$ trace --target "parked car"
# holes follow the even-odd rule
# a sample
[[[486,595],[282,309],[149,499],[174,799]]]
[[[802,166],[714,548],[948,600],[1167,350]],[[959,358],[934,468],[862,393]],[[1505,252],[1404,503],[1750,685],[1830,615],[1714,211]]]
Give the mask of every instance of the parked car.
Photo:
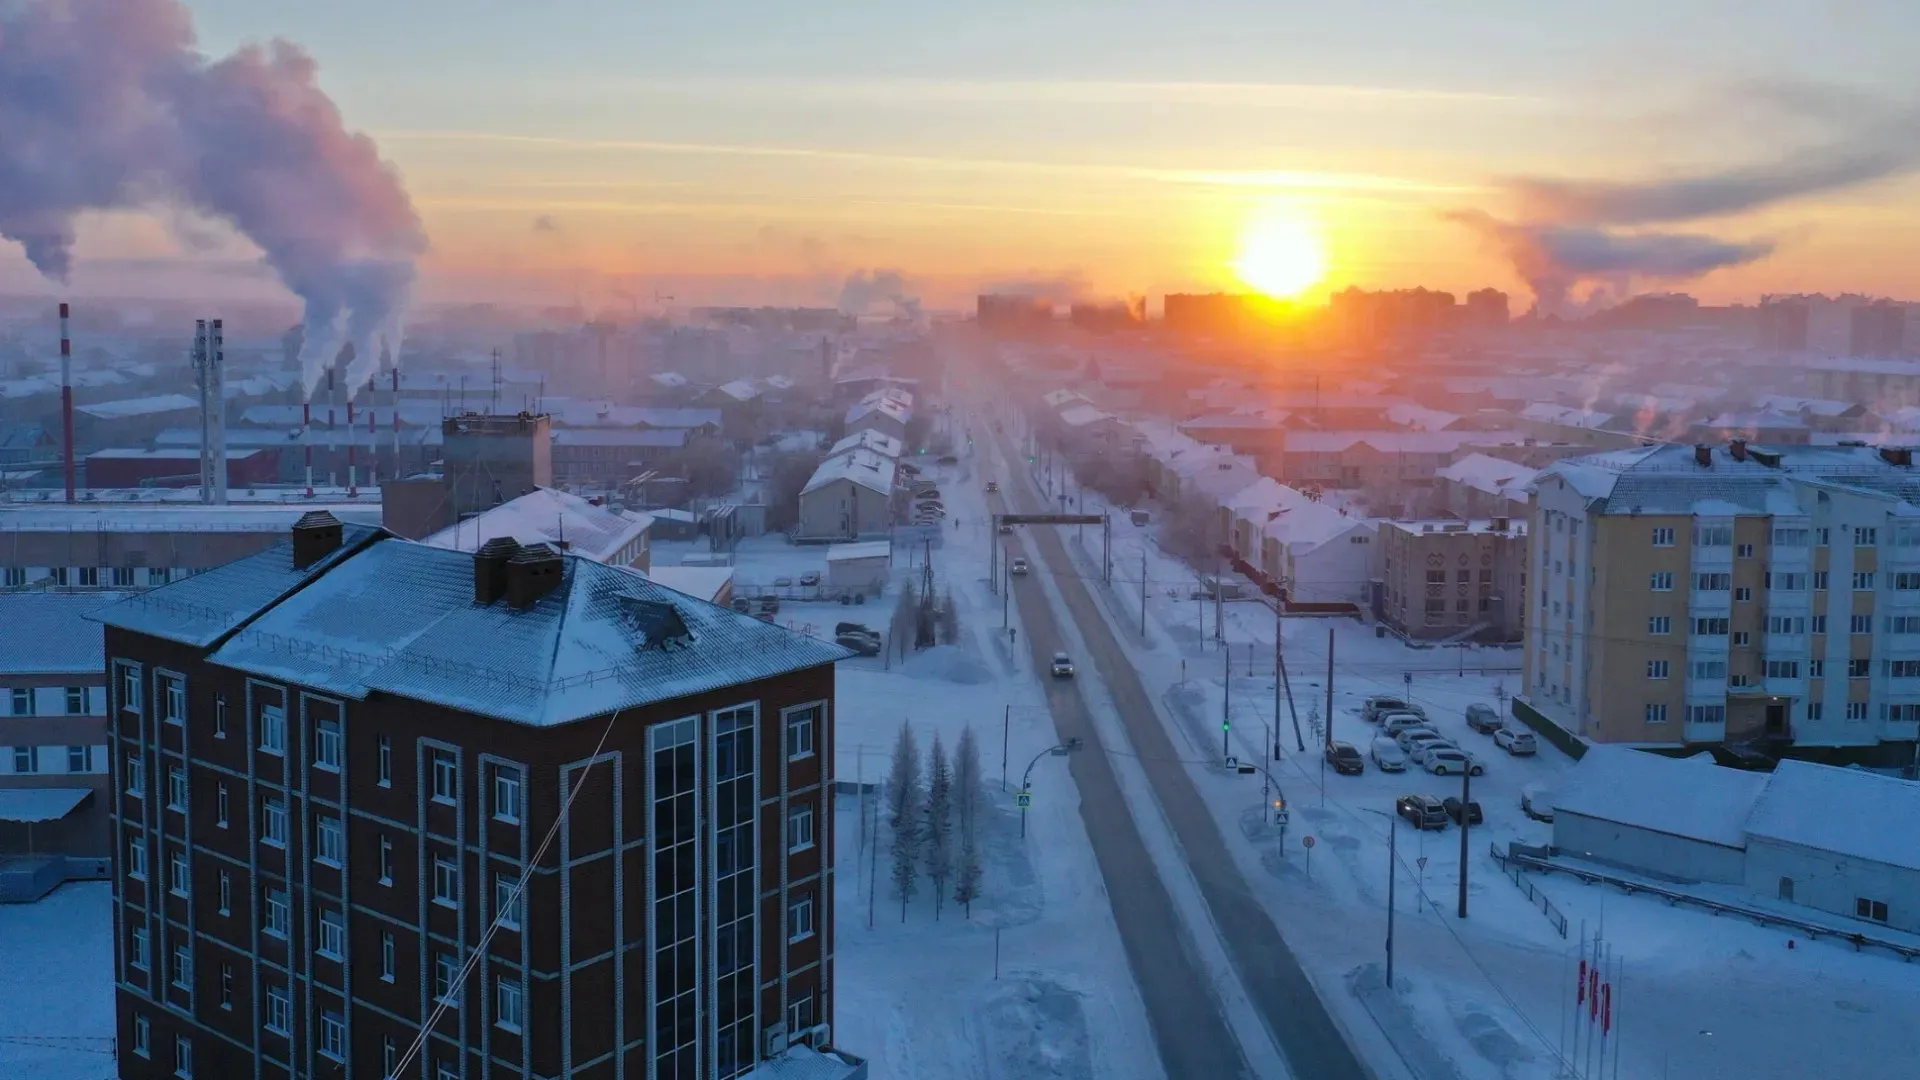
[[[938,499],[942,496],[936,485],[927,484],[917,488],[915,492],[915,498],[926,499]]]
[[[820,585],[822,578],[821,571],[811,570],[800,574],[798,578],[798,584],[807,587],[814,587]]]
[[[1464,753],[1458,746],[1449,741],[1442,739],[1416,743],[1408,749],[1408,756],[1413,763],[1424,767],[1436,753]]]
[[[1386,714],[1381,722],[1383,733],[1390,737],[1397,736],[1400,732],[1409,728],[1432,728],[1424,714],[1405,712],[1398,713]]]
[[[1502,728],[1494,733],[1494,743],[1514,756],[1530,756],[1537,753],[1537,742],[1533,733]]]
[[[1416,764],[1422,761],[1421,752],[1426,748],[1436,745],[1453,746],[1452,740],[1436,732],[1430,731],[1417,730],[1402,733],[1396,740],[1401,747]]]
[[[1136,526],[1146,526],[1150,520],[1150,515],[1148,511],[1140,510],[1132,510],[1129,515],[1131,523]]]
[[[835,634],[856,633],[878,636],[876,632],[864,624],[848,621],[843,621],[836,624],[835,629]]]
[[[843,647],[850,649],[863,656],[878,656],[881,650],[881,643],[877,636],[858,633],[845,633],[836,635],[835,642]]]
[[[1011,534],[1014,530],[1011,524],[1002,523],[998,527],[998,533],[1003,534]]]
[[[780,601],[778,597],[769,596],[758,597],[757,606],[758,612],[765,618],[778,613],[780,609]]]
[[[937,459],[939,464],[944,465],[954,465],[958,464],[958,456],[951,454],[944,454]]]
[[[1484,766],[1459,749],[1452,747],[1437,747],[1428,751],[1420,762],[1427,771],[1435,775],[1456,775],[1465,770],[1475,776],[1485,774]]]
[[[775,587],[785,588],[793,585],[793,579],[789,576],[783,576],[775,577],[774,582]]]
[[[987,493],[996,493],[1000,490],[997,481],[990,481],[986,482],[985,489]]]
[[[1009,568],[1009,573],[1017,575],[1023,575],[1028,573],[1030,568],[1027,559],[1023,557],[1016,557],[1012,559]]]
[[[1396,813],[1418,829],[1445,830],[1449,819],[1444,804],[1437,798],[1427,795],[1403,795],[1396,800]]]
[[[1537,821],[1552,822],[1554,818],[1554,792],[1541,785],[1529,785],[1523,789],[1521,796],[1521,807],[1526,816]]]
[[[1363,774],[1365,767],[1364,760],[1355,747],[1345,742],[1333,742],[1322,751],[1326,764],[1333,768],[1336,773],[1351,775]]]
[[[1066,678],[1073,677],[1075,670],[1072,660],[1066,652],[1056,652],[1053,656],[1050,667],[1051,675],[1057,678]]]
[[[1426,714],[1423,707],[1409,703],[1399,698],[1390,696],[1374,696],[1366,699],[1363,705],[1363,717],[1369,722],[1380,722],[1385,716],[1395,713],[1414,713],[1425,719]]]
[[[1476,826],[1483,824],[1484,820],[1482,809],[1479,801],[1469,801],[1464,804],[1465,823],[1462,821],[1463,805],[1458,797],[1449,796],[1442,801],[1449,818],[1457,824]]]
[[[1371,743],[1370,754],[1375,766],[1384,772],[1404,772],[1407,765],[1407,759],[1403,751],[1391,740],[1384,738],[1377,738]]]
[[[1472,730],[1484,734],[1491,734],[1503,728],[1504,724],[1498,713],[1490,706],[1480,703],[1468,705],[1465,714],[1466,723]]]

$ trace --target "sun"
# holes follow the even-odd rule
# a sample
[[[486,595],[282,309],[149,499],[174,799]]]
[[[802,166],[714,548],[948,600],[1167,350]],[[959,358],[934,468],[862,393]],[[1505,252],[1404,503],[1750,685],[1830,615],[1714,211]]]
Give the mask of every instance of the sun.
[[[1321,238],[1307,220],[1291,209],[1269,208],[1253,218],[1247,225],[1233,269],[1244,284],[1264,295],[1277,299],[1295,298],[1320,281],[1326,271],[1326,257]]]

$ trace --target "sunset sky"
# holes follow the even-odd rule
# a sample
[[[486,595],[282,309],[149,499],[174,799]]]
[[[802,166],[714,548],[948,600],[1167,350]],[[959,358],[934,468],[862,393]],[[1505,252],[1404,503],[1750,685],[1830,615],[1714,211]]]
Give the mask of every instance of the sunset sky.
[[[190,0],[206,52],[281,35],[310,50],[350,126],[369,133],[402,172],[431,239],[422,294],[430,298],[610,291],[607,275],[636,275],[624,292],[677,286],[706,300],[829,301],[852,269],[900,267],[939,302],[999,281],[1066,281],[1099,295],[1233,285],[1235,248],[1253,220],[1277,210],[1309,223],[1326,249],[1326,275],[1317,287],[1525,288],[1500,256],[1442,212],[1470,208],[1511,217],[1510,177],[1638,179],[1815,153],[1859,113],[1913,107],[1920,4],[1623,0],[1580,6],[1519,0],[1297,4],[1276,0],[972,0],[968,3],[588,0]],[[1908,173],[1683,225],[1687,232],[1777,244],[1771,257],[1679,286],[1713,300],[1789,290],[1863,290],[1920,298],[1920,185]],[[188,251],[162,226],[119,215],[82,229],[80,284],[138,279],[139,258],[171,259]],[[249,257],[244,244],[212,240],[192,250],[201,262]],[[32,280],[11,249],[0,262],[7,282]]]

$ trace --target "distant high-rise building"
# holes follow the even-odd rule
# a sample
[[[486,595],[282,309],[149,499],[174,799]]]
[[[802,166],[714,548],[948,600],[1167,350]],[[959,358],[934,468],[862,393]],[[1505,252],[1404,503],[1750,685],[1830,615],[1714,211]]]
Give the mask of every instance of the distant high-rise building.
[[[981,328],[1001,332],[1022,332],[1042,329],[1051,325],[1055,317],[1054,304],[1050,298],[1022,295],[999,294],[982,294],[977,297],[976,321]]]
[[[1777,299],[1765,298],[1758,308],[1758,344],[1761,349],[1780,352],[1794,352],[1806,350],[1809,344],[1810,308],[1804,301],[1797,298]]]
[[[1452,293],[1417,288],[1404,290],[1371,291],[1350,287],[1330,296],[1328,306],[1329,314],[1340,329],[1350,337],[1367,341],[1423,335],[1449,325],[1457,310]]]
[[[1509,297],[1502,291],[1492,288],[1483,288],[1472,292],[1467,295],[1464,307],[1464,314],[1469,325],[1486,327],[1493,326],[1503,326],[1510,320]]]
[[[1853,356],[1872,357],[1888,357],[1900,355],[1903,351],[1907,316],[1906,306],[1886,300],[1877,301],[1854,308],[1850,314],[1849,351]]]
[[[1076,302],[1071,305],[1069,317],[1071,323],[1079,328],[1096,332],[1110,332],[1140,327],[1146,322],[1145,297],[1136,296],[1110,302]]]
[[[1163,322],[1167,330],[1178,333],[1205,336],[1229,336],[1245,332],[1259,325],[1274,306],[1274,301],[1252,294],[1224,293],[1202,294],[1167,294],[1164,298]]]

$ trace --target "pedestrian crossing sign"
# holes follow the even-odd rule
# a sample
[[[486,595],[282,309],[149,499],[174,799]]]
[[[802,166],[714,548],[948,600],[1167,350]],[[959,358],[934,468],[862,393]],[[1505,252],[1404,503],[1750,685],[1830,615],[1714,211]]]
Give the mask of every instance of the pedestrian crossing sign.
[[[1031,804],[1032,798],[1030,791],[1023,790],[1016,793],[1016,802],[1018,807],[1023,810],[1029,808]]]

